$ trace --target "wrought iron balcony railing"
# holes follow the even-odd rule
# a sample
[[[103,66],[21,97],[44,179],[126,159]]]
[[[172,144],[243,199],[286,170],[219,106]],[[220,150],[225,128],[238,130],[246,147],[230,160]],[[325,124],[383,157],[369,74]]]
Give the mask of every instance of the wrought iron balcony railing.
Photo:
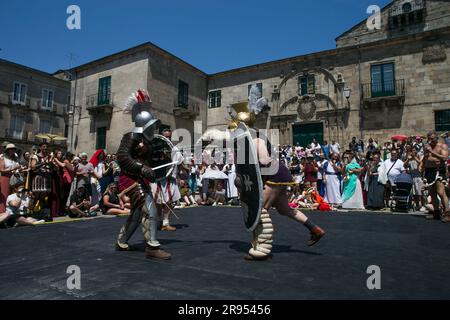
[[[408,13],[425,9],[426,5],[425,4],[425,0],[409,0],[411,1],[395,4],[390,8],[389,13],[391,17],[400,15],[404,14],[408,14]]]
[[[368,99],[373,99],[389,97],[404,97],[406,92],[405,87],[405,79],[398,79],[398,80],[378,82],[374,82],[362,85],[362,89],[363,99],[367,100]]]
[[[109,92],[105,92],[107,93],[102,93],[90,95],[86,96],[86,104],[87,108],[91,108],[109,106],[113,106],[113,93]]]
[[[40,110],[44,110],[47,111],[52,112],[56,111],[57,107],[57,104],[53,103],[49,103],[45,104],[42,103],[42,100],[38,100],[37,103],[37,105]]]
[[[13,94],[9,94],[8,99],[8,103],[12,105],[30,106],[30,98],[25,97],[23,100],[21,97],[18,97],[14,98],[14,94],[12,93]]]

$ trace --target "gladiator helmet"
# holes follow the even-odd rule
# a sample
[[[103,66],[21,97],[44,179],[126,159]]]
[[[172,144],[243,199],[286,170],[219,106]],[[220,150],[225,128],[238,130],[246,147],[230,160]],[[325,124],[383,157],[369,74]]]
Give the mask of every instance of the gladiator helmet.
[[[232,130],[237,129],[238,124],[242,122],[251,128],[255,125],[256,119],[258,114],[262,112],[268,105],[268,100],[260,95],[262,95],[259,89],[256,85],[253,85],[250,90],[248,102],[243,102],[231,105],[232,109],[232,113],[231,115],[232,119],[229,124],[228,128]]]
[[[131,95],[126,106],[125,105],[124,113],[131,113],[132,117],[132,120],[135,124],[135,126],[131,132],[143,134],[145,138],[149,141],[153,139],[154,133],[156,129],[160,124],[160,120],[155,117],[151,110],[152,102],[149,94],[146,90],[140,89]]]

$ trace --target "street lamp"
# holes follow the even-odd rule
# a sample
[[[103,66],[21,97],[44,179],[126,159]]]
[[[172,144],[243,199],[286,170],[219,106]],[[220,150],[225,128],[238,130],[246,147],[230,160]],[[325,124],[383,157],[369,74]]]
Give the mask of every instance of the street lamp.
[[[348,103],[348,107],[350,107],[350,102],[349,100],[351,96],[352,90],[350,88],[346,87],[343,90],[344,97],[346,98]]]
[[[76,143],[74,146],[74,133],[75,117],[77,110],[79,113],[79,117],[81,117],[82,107],[76,105],[77,93],[77,71],[73,72],[72,70],[65,70],[64,73],[66,77],[70,82],[71,80],[71,90],[72,88],[72,81],[75,81],[74,85],[73,100],[73,104],[71,104],[69,100],[69,105],[70,111],[69,109],[68,115],[72,117],[71,126],[70,151],[74,152],[74,148],[76,148]]]

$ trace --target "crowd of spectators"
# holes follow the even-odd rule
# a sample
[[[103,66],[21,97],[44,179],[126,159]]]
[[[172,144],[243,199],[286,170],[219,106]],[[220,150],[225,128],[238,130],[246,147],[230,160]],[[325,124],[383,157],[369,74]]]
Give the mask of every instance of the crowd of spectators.
[[[291,207],[317,209],[326,211],[338,209],[358,209],[383,210],[390,207],[391,196],[396,184],[397,177],[405,173],[411,176],[413,183],[412,193],[414,210],[424,212],[436,212],[437,205],[449,208],[443,202],[449,200],[442,196],[437,196],[439,203],[430,198],[424,181],[422,160],[429,149],[430,140],[437,135],[432,132],[426,136],[402,137],[381,143],[371,138],[365,142],[354,138],[343,148],[335,141],[320,143],[315,139],[306,147],[285,145],[279,145],[273,150],[279,157],[279,163],[290,168],[294,181],[288,190]],[[74,155],[56,148],[50,150],[49,145],[43,142],[35,152],[22,152],[12,144],[4,144],[0,154],[0,225],[32,225],[67,215],[73,218],[91,217],[99,215],[125,215],[130,213],[129,198],[119,195],[117,186],[120,168],[115,154],[108,154],[99,149],[90,157],[85,153]],[[239,194],[234,182],[236,175],[236,166],[230,162],[226,164],[184,164],[179,167],[177,183],[182,197],[177,203],[178,207],[205,205],[239,204]],[[450,138],[446,135],[441,137],[444,144],[450,145]],[[44,192],[35,186],[36,181],[42,181]]]

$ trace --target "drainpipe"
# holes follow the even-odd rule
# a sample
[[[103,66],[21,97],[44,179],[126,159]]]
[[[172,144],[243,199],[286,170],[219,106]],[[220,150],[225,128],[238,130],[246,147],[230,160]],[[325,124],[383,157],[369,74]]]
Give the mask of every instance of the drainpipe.
[[[74,131],[75,121],[76,105],[76,101],[77,83],[77,71],[75,71],[75,85],[73,98],[72,111],[72,115],[71,134],[71,147],[70,145],[71,152],[74,152]],[[71,72],[70,74],[72,74]]]
[[[364,141],[364,132],[363,127],[364,123],[363,118],[363,102],[361,90],[362,75],[361,74],[361,56],[360,43],[358,38],[358,44],[357,48],[358,52],[358,74],[359,102],[359,110],[360,122],[359,126],[360,132],[360,139]]]

